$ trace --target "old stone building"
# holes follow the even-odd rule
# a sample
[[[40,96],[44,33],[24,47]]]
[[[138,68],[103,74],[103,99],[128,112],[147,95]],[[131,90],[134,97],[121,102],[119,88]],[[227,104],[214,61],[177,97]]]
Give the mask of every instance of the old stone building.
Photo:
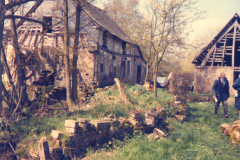
[[[221,72],[225,72],[226,76],[229,81],[230,89],[230,94],[232,95],[236,92],[232,87],[233,82],[235,81],[237,77],[240,72],[240,16],[236,13],[218,34],[214,38],[207,46],[202,49],[198,55],[194,58],[193,63],[195,64],[194,87],[197,92],[207,92],[212,90],[212,86],[215,80],[219,77]]]
[[[118,77],[122,82],[125,78],[125,82],[138,83],[144,81],[146,69],[146,63],[143,57],[139,46],[132,42],[128,35],[125,34],[111,17],[104,11],[85,1],[85,5],[83,6],[80,18],[81,24],[80,23],[81,29],[79,33],[78,60],[78,78],[79,84],[82,83],[89,85],[93,85],[100,86],[109,85],[114,83],[113,79]],[[65,86],[65,73],[63,59],[63,22],[61,21],[62,15],[62,2],[54,1],[43,1],[31,15],[32,18],[45,22],[54,26],[52,28],[48,28],[39,24],[31,22],[25,22],[17,28],[18,37],[18,41],[26,62],[26,73],[33,70],[36,74],[28,80],[28,84],[30,84],[38,78],[41,70],[51,70],[56,72],[55,85]],[[72,63],[72,52],[75,22],[75,5],[74,1],[69,1],[69,22],[70,60]],[[11,44],[12,42],[10,37],[8,37],[5,49],[7,53],[7,59],[13,75],[14,75],[14,56]],[[10,30],[5,27],[5,35],[10,35]],[[47,28],[47,31],[41,39],[43,33]],[[7,78],[3,76],[3,80]]]

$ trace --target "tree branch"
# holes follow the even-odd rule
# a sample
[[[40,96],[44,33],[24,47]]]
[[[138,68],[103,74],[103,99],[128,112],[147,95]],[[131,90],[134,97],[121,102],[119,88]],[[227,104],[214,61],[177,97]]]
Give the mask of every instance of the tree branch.
[[[13,15],[15,16],[9,15],[7,15],[3,18],[7,19],[18,18],[23,19],[27,21],[38,23],[46,26],[50,26],[50,25],[44,22],[29,18],[23,16],[19,16]]]
[[[18,5],[20,5],[27,2],[34,1],[36,0],[19,0],[21,1],[17,1],[11,2],[5,5],[5,9],[8,10]]]

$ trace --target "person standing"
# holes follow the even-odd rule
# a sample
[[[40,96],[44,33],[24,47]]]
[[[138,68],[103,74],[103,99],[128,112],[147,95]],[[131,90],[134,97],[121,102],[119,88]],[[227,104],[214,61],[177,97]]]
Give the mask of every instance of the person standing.
[[[233,84],[233,86],[232,87],[239,92],[235,93],[237,94],[235,97],[235,106],[238,110],[239,116],[239,121],[240,119],[240,73],[239,76]]]
[[[222,102],[224,113],[224,117],[227,118],[228,118],[227,111],[228,106],[227,104],[227,100],[229,97],[230,96],[229,91],[229,83],[226,77],[225,78],[225,74],[223,71],[218,78],[214,83],[212,88],[213,96],[214,100],[215,98],[215,112],[214,112],[217,116],[217,110],[219,106],[220,102]]]

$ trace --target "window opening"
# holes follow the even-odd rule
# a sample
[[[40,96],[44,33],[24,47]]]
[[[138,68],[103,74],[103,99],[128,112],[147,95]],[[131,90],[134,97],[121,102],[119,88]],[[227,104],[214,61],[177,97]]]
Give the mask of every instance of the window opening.
[[[122,41],[122,46],[123,54],[126,54],[126,42],[124,41]]]
[[[47,30],[47,33],[52,33],[52,29],[49,27],[52,26],[52,17],[43,17],[43,22],[44,22],[50,26],[43,25],[43,31]]]
[[[130,61],[128,61],[128,68],[127,73],[130,74]]]
[[[107,31],[104,31],[103,34],[103,40],[102,47],[107,48]]]

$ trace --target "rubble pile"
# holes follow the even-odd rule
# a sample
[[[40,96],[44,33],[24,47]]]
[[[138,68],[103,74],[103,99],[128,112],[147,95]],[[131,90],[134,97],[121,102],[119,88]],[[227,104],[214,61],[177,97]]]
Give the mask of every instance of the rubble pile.
[[[75,150],[85,146],[88,146],[94,144],[102,144],[106,138],[116,138],[124,136],[127,134],[133,134],[134,130],[140,130],[146,133],[154,133],[150,135],[155,139],[158,139],[162,137],[166,137],[165,133],[159,129],[160,125],[163,127],[166,123],[166,119],[167,115],[165,109],[159,106],[158,105],[157,109],[153,109],[145,113],[145,120],[141,111],[136,110],[132,110],[129,112],[130,118],[128,119],[120,116],[118,120],[112,114],[107,117],[105,117],[100,120],[91,120],[83,118],[79,118],[76,120],[65,120],[65,130],[64,132],[56,130],[52,130],[52,137],[51,141],[54,143],[54,147],[50,147],[50,151],[51,155],[55,153],[51,151],[55,151],[60,149],[64,143],[62,142],[64,141],[63,137],[67,135],[69,141],[68,145]]]
[[[66,88],[64,87],[60,87],[54,86],[55,82],[55,76],[56,72],[54,71],[43,70],[42,72],[41,70],[41,74],[38,79],[38,80],[33,82],[32,85],[28,86],[27,89],[28,97],[30,101],[33,101],[39,97],[40,95],[45,94],[45,97],[48,97],[55,100],[66,100]]]
[[[91,86],[83,85],[79,85],[79,97],[80,101],[86,101],[87,99],[87,97],[91,96],[95,93],[94,92],[95,85]]]

